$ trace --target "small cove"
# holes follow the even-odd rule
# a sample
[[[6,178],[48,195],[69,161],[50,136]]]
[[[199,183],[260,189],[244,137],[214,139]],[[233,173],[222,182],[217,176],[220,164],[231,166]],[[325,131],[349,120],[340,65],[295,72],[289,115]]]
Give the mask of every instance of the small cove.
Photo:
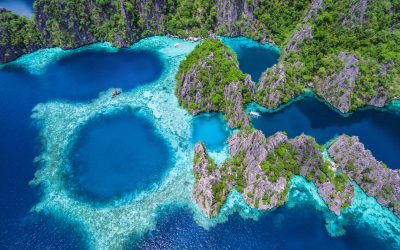
[[[263,72],[277,63],[280,55],[279,48],[268,44],[264,45],[258,42],[249,39],[245,37],[238,37],[234,38],[222,37],[222,41],[228,46],[236,53],[239,63],[239,67],[245,74],[250,74],[254,82],[258,82]]]
[[[193,128],[192,143],[194,144],[201,141],[206,145],[207,149],[212,151],[219,150],[223,148],[226,142],[229,132],[227,128],[226,123],[221,115],[215,114],[204,114],[197,116],[194,120]]]

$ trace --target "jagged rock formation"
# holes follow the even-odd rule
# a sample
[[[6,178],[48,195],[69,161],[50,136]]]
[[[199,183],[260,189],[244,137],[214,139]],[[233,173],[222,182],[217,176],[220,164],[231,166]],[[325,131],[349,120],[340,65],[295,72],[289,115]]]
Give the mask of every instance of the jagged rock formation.
[[[217,16],[216,16],[218,31],[228,36],[238,36],[249,33],[256,33],[257,31],[255,25],[257,21],[254,12],[260,1],[258,0],[253,1],[239,0],[219,0],[216,4]]]
[[[197,178],[193,190],[193,198],[209,218],[217,213],[231,188],[235,187],[243,196],[247,203],[251,206],[262,210],[271,209],[285,203],[291,177],[295,174],[301,175],[316,184],[319,193],[332,211],[337,214],[349,205],[354,195],[354,189],[346,176],[331,169],[332,165],[328,160],[324,159],[319,147],[311,137],[302,135],[292,140],[282,133],[278,133],[266,139],[261,131],[255,130],[242,130],[231,137],[228,141],[231,158],[218,167],[212,164],[211,171],[204,170],[210,165],[202,142],[195,145],[194,173]],[[208,204],[219,204],[214,206]]]
[[[363,190],[370,196],[375,197],[380,204],[387,207],[399,217],[400,217],[400,175],[399,171],[389,169],[382,163],[376,160],[370,151],[365,149],[363,144],[359,142],[359,138],[355,136],[351,137],[344,135],[342,135],[328,148],[329,153],[340,168],[353,180],[358,183]]]
[[[328,102],[333,106],[340,110],[343,113],[349,112],[351,109],[351,96],[354,91],[356,79],[359,73],[359,61],[355,55],[343,53],[342,51],[338,56],[342,63],[343,67],[340,71],[337,68],[334,72],[333,75],[329,75],[326,79],[316,86],[318,88],[317,92]]]
[[[281,57],[278,64],[266,71],[260,79],[256,93],[256,101],[268,108],[275,108],[303,92],[305,88],[310,88],[318,95],[322,97],[340,111],[345,113],[366,105],[382,107],[393,99],[400,95],[399,75],[400,65],[393,62],[394,58],[390,56],[383,60],[376,57],[373,50],[385,46],[397,46],[393,42],[395,32],[398,32],[398,20],[395,13],[399,6],[388,1],[360,0],[352,0],[336,2],[325,2],[321,0],[314,0],[311,4],[309,11],[283,48]],[[366,29],[392,38],[382,39],[378,42],[373,42],[367,35]],[[385,16],[389,20],[384,22],[377,21],[377,16]],[[388,49],[387,53],[400,53],[400,49]],[[372,50],[364,50],[363,47],[367,42]],[[390,70],[386,72],[386,65],[390,65]]]
[[[215,216],[217,212],[220,208],[226,197],[228,193],[228,188],[226,187],[226,183],[222,181],[221,171],[207,155],[206,149],[204,143],[197,143],[195,146],[194,171],[196,180],[195,188],[193,190],[193,196],[197,204],[201,204],[201,210],[205,213],[207,217]],[[215,187],[219,187],[218,191]]]
[[[388,0],[345,0],[341,1],[301,0],[294,2],[289,0],[275,1],[217,0],[213,1],[199,0],[144,0],[140,1],[128,0],[89,1],[85,0],[68,1],[46,0],[36,0],[34,17],[31,21],[23,17],[0,11],[0,63],[8,62],[23,54],[42,48],[58,46],[64,48],[74,48],[86,44],[101,41],[108,41],[119,47],[125,47],[145,36],[168,34],[181,37],[196,36],[206,37],[210,34],[215,34],[231,36],[242,35],[255,39],[280,45],[283,52],[278,65],[269,70],[263,75],[257,88],[255,100],[268,108],[275,108],[303,92],[305,88],[310,88],[342,112],[352,111],[367,104],[380,107],[400,96],[400,66],[397,56],[400,52],[397,35],[400,27],[398,15],[399,3]],[[387,71],[381,71],[385,66],[393,64]]]
[[[204,112],[219,112],[224,113],[228,124],[231,128],[246,126],[250,124],[249,119],[244,109],[246,103],[250,102],[254,87],[254,83],[251,80],[250,76],[245,76],[239,69],[237,60],[233,53],[224,45],[218,40],[207,40],[199,46],[190,54],[186,60],[181,63],[179,71],[177,75],[177,87],[176,92],[180,105],[187,109],[194,115]]]
[[[33,23],[29,21],[24,17],[16,15],[0,7],[0,63],[4,63],[8,61],[13,60],[20,56],[20,55],[34,51],[42,47],[42,42],[40,37]],[[14,25],[9,25],[11,23]]]
[[[282,36],[274,40],[284,41],[283,31],[277,29],[295,25],[310,4],[305,0],[293,7],[291,0],[285,0],[278,2],[264,2],[257,0],[252,1],[240,0],[218,0],[214,1],[202,0],[183,0],[179,1],[173,0],[169,1],[163,0],[113,0],[91,1],[83,0],[69,1],[47,0],[36,0],[33,20],[15,15],[13,19],[17,18],[29,24],[29,32],[26,32],[25,28],[17,25],[6,18],[0,18],[1,26],[17,31],[13,40],[25,40],[34,35],[38,35],[36,42],[39,46],[33,46],[29,43],[22,43],[16,44],[8,40],[0,39],[0,51],[13,51],[13,54],[7,53],[0,54],[0,62],[7,62],[21,55],[38,49],[57,46],[64,48],[75,48],[87,44],[100,41],[108,41],[119,47],[125,47],[146,36],[168,34],[184,37],[191,36],[208,36],[209,32],[221,35],[232,36],[244,35],[259,40],[268,36],[270,42],[274,42],[273,34]],[[292,13],[282,12],[282,24],[278,26],[270,25],[275,23],[281,9],[288,9]]]

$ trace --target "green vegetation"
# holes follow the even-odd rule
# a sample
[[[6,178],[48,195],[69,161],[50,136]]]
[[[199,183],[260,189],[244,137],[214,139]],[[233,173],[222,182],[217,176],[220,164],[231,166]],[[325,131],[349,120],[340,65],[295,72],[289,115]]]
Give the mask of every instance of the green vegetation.
[[[243,83],[245,79],[245,75],[240,71],[235,54],[219,40],[208,39],[204,41],[195,48],[180,65],[179,70],[176,76],[177,84],[176,92],[180,105],[187,109],[191,112],[196,114],[202,112],[218,112],[225,113],[228,117],[231,113],[229,109],[234,109],[234,105],[230,105],[224,95],[225,89],[230,83],[237,83],[239,87],[232,95],[242,94],[242,106],[251,101],[251,94],[249,90]],[[187,84],[190,84],[190,89],[187,94],[182,92],[187,90]],[[191,78],[189,83],[186,78],[189,74]],[[196,97],[200,95],[200,100]]]
[[[270,153],[265,161],[261,163],[261,168],[268,177],[269,181],[273,183],[277,181],[279,177],[282,177],[289,180],[294,174],[298,174],[300,172],[301,166],[298,165],[296,161],[296,157],[298,153],[296,150],[294,150],[291,144],[281,142],[275,149],[274,153]]]
[[[284,58],[285,64],[289,73],[287,81],[291,83],[300,82],[304,84],[311,83],[318,94],[322,95],[318,86],[326,77],[334,74],[343,68],[342,62],[337,58],[340,52],[354,54],[359,60],[359,74],[356,80],[356,85],[351,96],[351,111],[364,105],[380,91],[388,94],[390,99],[400,95],[400,57],[400,46],[399,15],[397,11],[400,7],[400,1],[368,1],[368,5],[363,22],[359,18],[359,12],[351,13],[352,0],[340,1],[324,1],[325,8],[321,15],[310,23],[312,27],[313,39],[307,40],[299,51],[290,53]],[[387,69],[386,73],[380,72],[384,64]]]
[[[4,52],[4,58],[14,58],[18,56],[19,50],[21,50],[25,53],[29,52],[29,48],[36,49],[40,48],[42,43],[38,32],[34,24],[33,20],[27,20],[25,17],[19,16],[7,11],[0,10],[0,51]],[[1,57],[0,60],[1,63]]]

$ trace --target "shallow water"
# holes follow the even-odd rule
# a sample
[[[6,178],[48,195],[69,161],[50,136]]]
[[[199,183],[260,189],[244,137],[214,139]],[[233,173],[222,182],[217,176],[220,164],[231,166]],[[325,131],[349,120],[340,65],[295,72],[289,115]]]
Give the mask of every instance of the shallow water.
[[[0,226],[0,245],[21,249],[30,248],[28,242],[24,245],[16,245],[20,238],[26,239],[30,236],[46,239],[45,235],[55,233],[62,225],[40,215],[34,216],[29,220],[25,219],[33,205],[39,200],[38,191],[29,187],[28,182],[33,178],[36,168],[33,161],[40,150],[37,138],[37,131],[30,118],[32,108],[38,103],[61,98],[71,101],[87,101],[95,97],[101,92],[113,87],[117,87],[127,90],[140,86],[157,79],[163,71],[163,65],[156,54],[146,51],[134,51],[122,50],[117,53],[111,53],[96,51],[88,51],[73,55],[52,63],[44,74],[34,75],[21,68],[8,66],[0,70],[0,131],[2,135],[0,147],[0,160],[1,164],[0,185],[1,198],[0,203],[1,209],[0,218],[2,222]],[[44,245],[46,241],[49,247],[63,245],[64,240],[59,236],[40,243]],[[43,236],[35,236],[37,226],[41,227],[37,232],[43,232]],[[48,228],[42,225],[41,221],[49,221]],[[64,234],[68,237],[74,232],[70,230]]]
[[[124,243],[131,234],[147,232],[138,242],[129,244],[132,248],[159,249],[239,248],[244,249],[264,248],[307,249],[319,248],[346,249],[387,249],[386,241],[379,239],[373,227],[365,226],[364,217],[378,210],[373,205],[366,209],[355,206],[359,213],[348,213],[342,220],[347,221],[345,236],[331,238],[325,227],[326,214],[316,210],[313,202],[302,202],[300,206],[293,208],[285,206],[263,216],[257,221],[243,219],[236,213],[230,216],[228,221],[208,230],[198,225],[207,225],[208,220],[198,215],[191,201],[191,149],[196,140],[203,140],[209,146],[218,150],[229,133],[219,115],[191,117],[179,107],[173,93],[174,75],[163,74],[162,62],[152,53],[143,55],[123,50],[116,54],[101,52],[82,52],[51,64],[42,75],[32,75],[21,69],[7,68],[0,71],[0,117],[2,121],[0,129],[3,134],[0,159],[4,165],[0,178],[2,199],[0,199],[1,207],[0,245],[13,249],[57,248],[80,249],[96,246],[109,247]],[[122,87],[125,91],[157,79],[162,73],[163,77],[144,91],[124,93],[112,102],[107,94],[100,96],[96,101],[78,105],[71,105],[61,102],[50,102],[36,109],[34,120],[46,124],[49,133],[42,137],[43,143],[59,142],[56,137],[63,138],[62,132],[73,130],[79,124],[85,124],[71,155],[72,162],[84,162],[74,177],[86,176],[85,180],[75,179],[80,186],[75,186],[79,194],[93,194],[110,200],[121,193],[141,187],[137,180],[145,179],[143,186],[157,181],[165,168],[156,168],[157,172],[141,172],[137,175],[123,167],[120,172],[107,172],[110,166],[115,164],[129,167],[132,162],[144,162],[143,158],[136,160],[133,148],[146,154],[151,149],[164,151],[160,138],[155,135],[151,125],[155,125],[160,133],[172,143],[176,157],[170,176],[159,183],[159,187],[145,193],[148,197],[137,200],[129,200],[121,206],[111,205],[103,210],[68,200],[54,201],[53,196],[45,196],[36,211],[48,211],[60,217],[56,220],[42,213],[29,213],[29,209],[39,201],[40,191],[31,189],[26,183],[33,178],[35,167],[32,161],[38,153],[37,131],[33,127],[29,118],[33,107],[36,103],[62,98],[72,101],[87,101],[96,97],[98,93],[112,87]],[[173,45],[178,41],[168,38],[150,38],[140,46],[145,47],[162,48],[161,52],[166,54],[175,67],[196,44],[178,40],[182,45],[178,51]],[[135,116],[107,117],[85,123],[88,116],[99,110],[112,111],[119,104],[139,107],[153,124]],[[53,191],[54,198],[67,199],[57,190],[59,182],[50,188],[44,182],[53,177],[50,171],[40,174],[41,186],[46,191]],[[54,145],[46,155],[49,169],[63,159],[56,155],[63,146]],[[381,211],[372,214],[377,220],[368,220],[380,227],[389,216]],[[172,209],[159,213],[158,208],[182,203],[186,208]],[[111,152],[107,145],[117,140],[121,143],[111,149],[116,158],[109,158],[107,154],[98,152]],[[159,217],[154,230],[148,231],[153,225],[152,216]],[[148,59],[149,72],[140,67]],[[69,224],[73,219],[83,225]],[[134,132],[139,129],[146,133],[138,135]],[[76,230],[81,226],[88,231],[82,232]],[[88,243],[87,240],[100,235],[97,239]],[[67,112],[71,112],[71,119],[66,118]],[[161,158],[155,157],[154,161],[158,163]],[[107,176],[114,181],[108,184]],[[372,198],[371,204],[377,205]],[[120,182],[113,182],[120,177]],[[92,168],[99,165],[100,169]],[[87,184],[89,179],[93,184]]]
[[[70,186],[77,195],[91,201],[109,201],[122,196],[123,194],[142,189],[154,182],[159,181],[160,177],[169,164],[169,154],[167,145],[162,138],[155,134],[155,129],[148,121],[134,113],[126,111],[120,114],[104,117],[100,117],[86,125],[80,133],[78,141],[74,147],[70,156],[72,163],[72,172],[69,178]]]
[[[251,40],[244,37],[231,38],[223,37],[222,39],[224,43],[230,47],[237,55],[239,63],[239,68],[245,73],[250,74],[254,82],[258,82],[263,72],[272,66],[277,63],[280,55],[278,48],[267,44],[263,45],[257,42]]]
[[[22,16],[30,17],[33,13],[33,6],[34,0],[0,0],[0,8],[5,8],[17,14],[24,15]]]
[[[201,141],[205,144],[208,150],[219,150],[223,148],[228,136],[229,131],[228,130],[222,116],[217,114],[208,115],[210,114],[206,114],[204,115],[200,115],[195,118],[193,128],[192,143],[194,144]]]
[[[286,131],[289,137],[294,137],[304,133],[314,137],[319,144],[324,144],[333,138],[337,135],[344,134],[359,136],[360,140],[364,144],[366,148],[371,150],[374,156],[379,160],[385,163],[391,168],[396,169],[400,168],[400,157],[397,156],[400,151],[400,115],[390,112],[385,112],[373,109],[358,111],[347,117],[345,117],[332,109],[311,95],[308,95],[303,98],[276,112],[264,112],[259,119],[253,119],[253,123],[254,127],[261,130],[268,136],[272,135],[278,131]]]

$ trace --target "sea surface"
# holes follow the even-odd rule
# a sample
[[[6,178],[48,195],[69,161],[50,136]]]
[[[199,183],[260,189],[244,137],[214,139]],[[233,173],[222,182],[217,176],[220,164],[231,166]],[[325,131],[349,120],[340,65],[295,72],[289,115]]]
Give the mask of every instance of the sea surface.
[[[2,135],[0,150],[1,171],[0,176],[0,249],[82,249],[87,247],[86,235],[65,219],[29,211],[40,199],[42,189],[29,187],[28,182],[32,180],[37,167],[33,162],[41,150],[38,135],[39,124],[34,124],[30,117],[35,104],[57,100],[88,103],[108,88],[120,88],[125,92],[156,81],[166,69],[157,54],[146,50],[120,50],[115,53],[100,51],[83,51],[52,62],[41,75],[10,65],[0,70],[0,131]],[[155,228],[129,244],[129,249],[350,249],[387,249],[387,242],[379,238],[371,228],[349,218],[345,236],[331,237],[326,229],[324,214],[316,209],[312,201],[306,201],[293,206],[285,205],[273,211],[263,214],[258,220],[244,219],[236,213],[231,214],[227,221],[209,229],[202,228],[194,219],[193,211],[185,207],[168,206],[159,213]],[[79,199],[89,202],[111,202],[127,192],[134,192],[158,181],[167,169],[171,158],[168,145],[150,122],[133,109],[113,116],[97,117],[79,130],[70,155],[71,167],[66,173],[72,193]],[[262,129],[268,136],[280,130],[286,130],[289,136],[293,137],[303,132],[316,137],[318,143],[324,143],[334,137],[336,133],[348,133],[360,136],[361,140],[376,156],[391,166],[400,166],[395,156],[400,149],[399,131],[394,128],[400,126],[399,115],[376,110],[358,111],[348,117],[342,116],[311,96],[294,103],[276,112],[264,113],[262,117],[253,121],[254,127]],[[210,151],[217,152],[223,149],[224,143],[231,132],[220,114],[198,116],[193,119],[192,144],[200,140],[206,144]],[[261,65],[257,71],[249,72],[254,79],[276,61],[276,48],[267,46],[261,47],[241,38],[235,46],[243,48],[248,59],[238,56],[242,68],[247,60]],[[266,57],[273,55],[265,60],[259,57],[260,53]]]
[[[0,70],[0,131],[2,135],[0,147],[0,156],[1,168],[0,179],[1,207],[0,218],[2,222],[0,226],[0,245],[11,249],[50,248],[71,248],[80,244],[80,235],[63,223],[43,214],[30,213],[30,209],[39,201],[40,189],[33,189],[27,184],[33,179],[36,168],[34,158],[40,153],[40,146],[36,126],[30,118],[32,109],[36,104],[53,100],[62,99],[73,102],[82,101],[88,101],[98,96],[100,92],[115,87],[125,90],[129,90],[155,80],[160,76],[163,70],[163,65],[157,54],[146,51],[129,51],[121,50],[117,53],[113,53],[94,51],[86,51],[66,57],[49,65],[45,73],[40,75],[32,74],[25,69],[9,66]],[[151,125],[139,118],[127,118],[127,121],[120,121],[121,124],[110,123],[111,128],[121,126],[125,131],[118,130],[118,133],[127,133],[126,140],[133,139],[132,141],[125,141],[127,147],[141,148],[143,140],[151,139],[156,140],[152,143],[163,153],[160,159],[167,159],[168,155],[164,143],[153,133]],[[85,143],[86,148],[80,150],[86,153],[94,150],[91,145],[99,148],[109,140],[106,136]],[[94,176],[93,161],[100,159],[88,158],[86,166]],[[130,129],[142,129],[140,141],[136,141],[137,137]],[[124,186],[119,189],[114,187],[118,192],[130,187],[129,180],[125,179]],[[119,159],[112,160],[108,157],[108,163],[112,164]],[[122,138],[114,130],[112,136]],[[100,180],[93,176],[88,175],[95,182]],[[153,149],[150,142],[144,148]],[[130,152],[118,152],[122,157]],[[99,177],[104,177],[105,172],[99,172]],[[149,173],[159,170],[159,165]],[[102,165],[104,171],[109,166]],[[129,128],[128,121],[134,124]],[[132,177],[136,170],[129,173]],[[133,164],[132,161],[125,164]]]
[[[17,14],[19,14],[29,18],[33,13],[33,6],[34,0],[0,0],[0,8],[5,8]]]
[[[379,161],[383,161],[389,167],[393,169],[400,169],[400,157],[397,156],[400,151],[400,115],[393,112],[378,110],[373,108],[358,111],[348,116],[344,116],[331,108],[311,94],[308,94],[286,107],[274,112],[264,112],[260,118],[252,120],[254,127],[263,131],[268,137],[279,131],[286,131],[289,137],[293,138],[303,133],[314,137],[319,144],[325,144],[336,136],[343,134],[358,136],[367,149],[371,150],[373,154]]]

